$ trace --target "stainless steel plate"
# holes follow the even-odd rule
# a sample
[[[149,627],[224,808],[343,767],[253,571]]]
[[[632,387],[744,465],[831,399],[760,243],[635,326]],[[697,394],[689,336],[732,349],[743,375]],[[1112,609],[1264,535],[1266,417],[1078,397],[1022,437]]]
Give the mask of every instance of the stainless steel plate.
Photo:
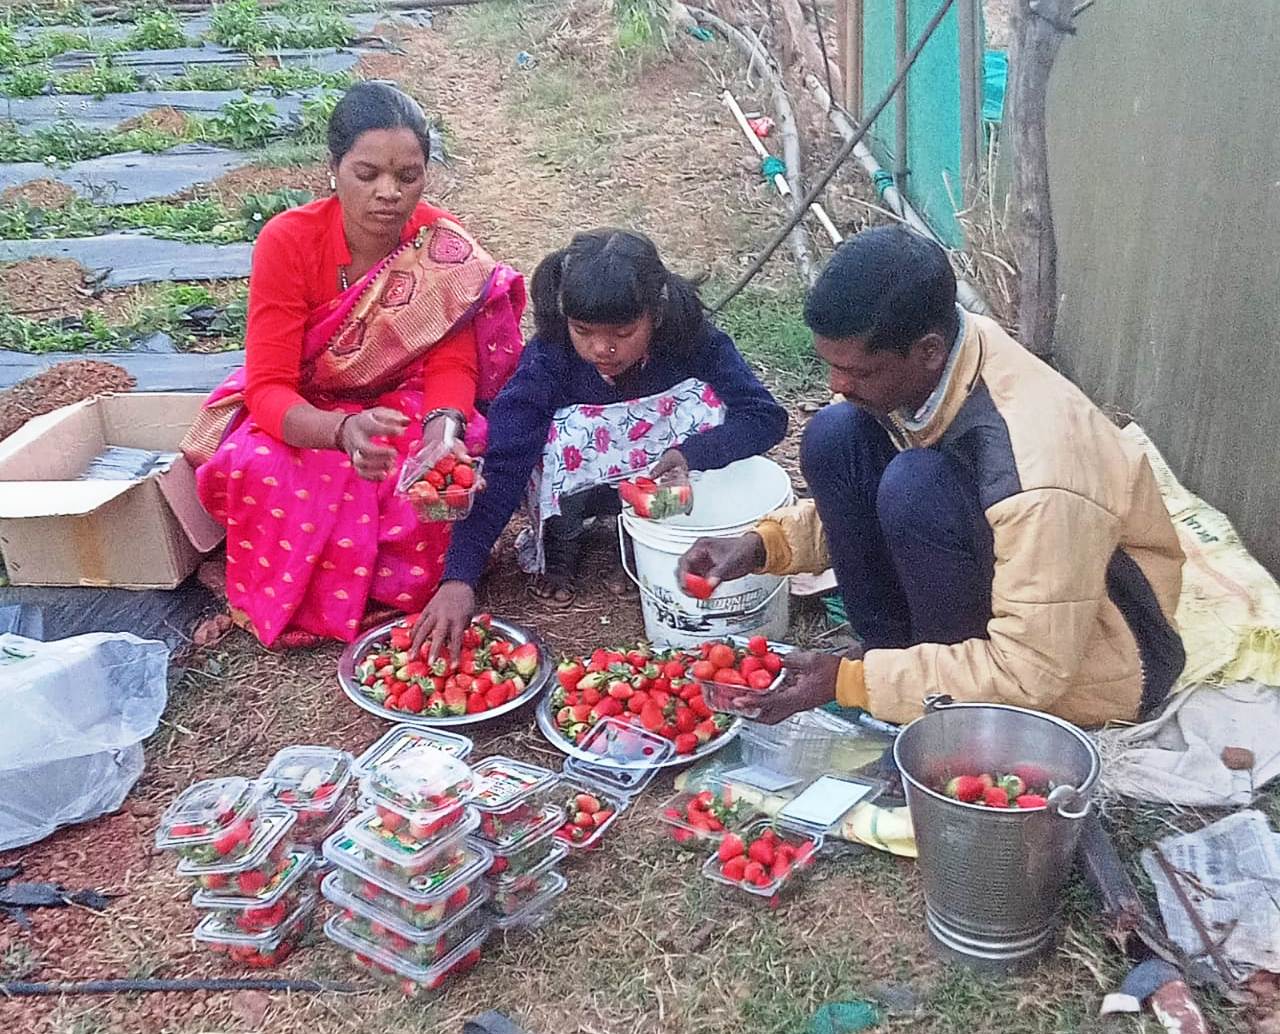
[[[399,619],[387,622],[367,632],[346,648],[339,659],[338,678],[343,691],[359,707],[391,722],[427,728],[456,727],[479,724],[515,710],[539,694],[548,684],[553,669],[545,648],[531,631],[515,624],[494,618],[491,626],[494,631],[518,645],[531,642],[538,646],[539,654],[538,668],[522,693],[501,706],[476,714],[431,717],[385,708],[363,692],[355,676],[356,665],[379,640],[385,639],[392,627],[399,623]]]

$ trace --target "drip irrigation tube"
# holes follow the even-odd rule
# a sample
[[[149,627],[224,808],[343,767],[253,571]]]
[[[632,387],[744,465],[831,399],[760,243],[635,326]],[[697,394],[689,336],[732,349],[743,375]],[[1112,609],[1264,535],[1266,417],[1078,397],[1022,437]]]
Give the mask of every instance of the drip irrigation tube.
[[[105,995],[125,993],[152,992],[237,991],[247,990],[344,993],[349,994],[362,992],[368,989],[344,982],[273,978],[207,978],[203,979],[114,979],[46,982],[10,981],[0,983],[0,996],[27,997],[73,995]]]
[[[865,143],[856,142],[852,152],[869,176],[873,185],[886,206],[908,226],[937,243],[946,250],[950,250],[905,198],[894,184],[892,175],[881,166]],[[840,135],[847,141],[855,136],[855,125],[832,102],[830,95],[817,78],[812,74],[807,77],[807,84],[819,103],[828,114]],[[967,310],[982,315],[991,315],[990,305],[966,278],[957,277],[957,300]]]

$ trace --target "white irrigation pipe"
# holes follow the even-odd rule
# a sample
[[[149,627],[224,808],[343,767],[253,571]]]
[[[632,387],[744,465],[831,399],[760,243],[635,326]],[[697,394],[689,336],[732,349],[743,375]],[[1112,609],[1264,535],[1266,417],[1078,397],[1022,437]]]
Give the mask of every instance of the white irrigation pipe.
[[[891,212],[914,230],[934,241],[946,250],[951,250],[937,235],[900,192],[866,145],[860,142],[854,146],[853,154],[872,180],[873,185]],[[815,75],[806,75],[806,84],[843,138],[847,141],[855,136],[855,128],[851,122],[832,102],[830,95]],[[992,315],[992,309],[968,279],[957,277],[957,301],[967,310],[983,315]]]
[[[721,100],[729,109],[747,139],[762,161],[772,157],[750,125],[737,100],[729,90],[724,90]],[[838,244],[844,239],[820,203],[816,203],[811,206],[811,210],[825,229],[833,244]],[[779,194],[789,201],[795,196],[784,173],[775,173],[772,178],[773,183]]]

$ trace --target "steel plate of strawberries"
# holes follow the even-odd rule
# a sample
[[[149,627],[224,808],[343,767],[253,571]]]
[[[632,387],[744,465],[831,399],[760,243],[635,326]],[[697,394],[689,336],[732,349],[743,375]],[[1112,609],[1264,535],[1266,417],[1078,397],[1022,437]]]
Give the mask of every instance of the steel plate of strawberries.
[[[672,741],[677,755],[690,755],[722,734],[731,725],[732,719],[714,711],[704,698],[702,688],[690,672],[700,658],[681,650],[656,652],[645,643],[626,650],[597,650],[589,657],[564,660],[556,670],[557,684],[549,697],[555,724],[562,736],[574,744],[581,742],[596,722],[608,716],[630,722]]]
[[[416,614],[390,628],[388,639],[375,643],[355,665],[354,678],[362,693],[384,708],[432,718],[480,714],[506,704],[523,693],[539,666],[540,650],[533,641],[517,645],[494,630],[491,616],[481,613],[465,632],[459,657],[454,661],[445,654],[430,662],[425,655],[426,647],[417,657],[411,653],[412,630]]]

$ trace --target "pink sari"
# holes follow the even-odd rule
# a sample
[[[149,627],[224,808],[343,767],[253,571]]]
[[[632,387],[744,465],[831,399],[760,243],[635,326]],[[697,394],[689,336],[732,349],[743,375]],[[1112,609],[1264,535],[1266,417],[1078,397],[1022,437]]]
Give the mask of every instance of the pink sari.
[[[299,391],[313,404],[325,409],[355,411],[373,406],[390,406],[411,417],[410,429],[394,444],[400,461],[390,478],[374,483],[358,477],[349,458],[339,450],[294,448],[257,427],[243,404],[244,370],[237,370],[206,401],[202,417],[184,443],[184,452],[199,464],[196,475],[200,498],[211,514],[227,527],[227,592],[230,605],[247,614],[259,639],[268,647],[292,630],[351,642],[357,635],[370,600],[408,613],[421,609],[440,582],[452,525],[421,522],[395,488],[400,463],[421,444],[422,373],[427,353],[440,341],[470,322],[476,337],[480,373],[478,399],[491,400],[514,369],[523,344],[518,325],[525,301],[520,274],[496,264],[454,224],[442,220],[402,247],[343,294],[312,314],[305,329]],[[482,451],[487,428],[478,412],[468,422],[467,443],[472,452]]]

